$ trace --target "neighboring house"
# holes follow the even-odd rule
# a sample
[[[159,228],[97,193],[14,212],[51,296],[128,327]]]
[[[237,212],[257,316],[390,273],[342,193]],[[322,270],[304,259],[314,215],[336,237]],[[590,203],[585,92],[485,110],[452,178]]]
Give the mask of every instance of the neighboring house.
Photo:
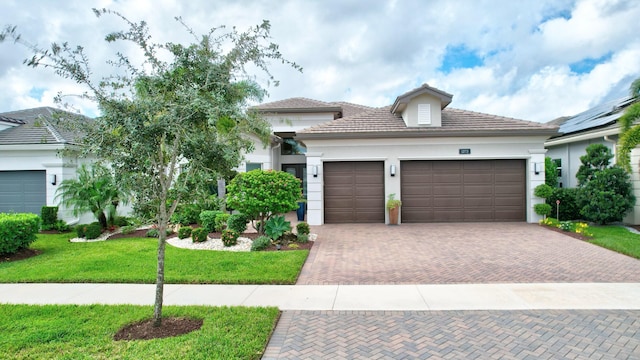
[[[576,176],[578,170],[581,165],[580,157],[586,154],[586,147],[592,144],[602,144],[611,149],[615,156],[621,130],[618,120],[629,106],[635,102],[638,98],[625,97],[606,102],[574,116],[560,118],[547,123],[559,125],[558,134],[545,142],[548,157],[556,162],[559,187],[577,187],[578,183]],[[636,224],[640,223],[640,207],[636,206],[631,214],[626,218],[625,222]],[[635,156],[632,162],[633,172],[633,181],[638,182],[638,154],[634,151]],[[640,200],[640,183],[634,185],[636,196]]]
[[[463,110],[448,108],[453,96],[426,84],[399,96],[391,106],[376,108],[341,102],[328,103],[304,98],[293,98],[255,106],[273,126],[275,140],[268,148],[246,155],[245,171],[256,168],[285,170],[302,179],[307,200],[307,221],[313,225],[328,223],[388,223],[385,201],[391,193],[402,200],[401,222],[434,222],[519,221],[536,222],[540,219],[533,210],[533,205],[542,201],[533,195],[533,189],[544,182],[544,140],[557,133],[557,126],[526,121]]]
[[[76,170],[79,159],[75,156],[62,156],[60,151],[66,149],[72,149],[75,145],[73,134],[56,127],[52,120],[55,112],[61,111],[47,106],[31,109],[0,113],[0,212],[30,212],[40,214],[42,206],[46,205],[53,206],[57,205],[55,198],[57,188],[61,181],[76,178]],[[92,215],[88,214],[79,219],[72,215],[68,209],[59,209],[59,218],[71,223],[94,221]],[[84,163],[89,159],[82,159]],[[69,116],[78,116],[70,113]]]

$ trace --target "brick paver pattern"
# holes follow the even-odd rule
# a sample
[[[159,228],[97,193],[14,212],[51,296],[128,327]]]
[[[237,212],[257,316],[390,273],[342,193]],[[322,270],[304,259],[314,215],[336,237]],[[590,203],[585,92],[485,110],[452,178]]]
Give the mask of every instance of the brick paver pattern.
[[[404,224],[397,226],[389,226],[382,224],[362,224],[328,225],[312,227],[312,232],[318,233],[318,238],[296,284],[434,284],[457,283],[538,283],[561,282],[640,282],[640,261],[545,228],[536,224],[518,223],[438,223],[434,224]]]
[[[340,311],[285,311],[262,359],[503,359],[640,359],[640,311],[614,310],[603,311],[575,310],[539,311],[454,311],[428,312],[362,312]]]

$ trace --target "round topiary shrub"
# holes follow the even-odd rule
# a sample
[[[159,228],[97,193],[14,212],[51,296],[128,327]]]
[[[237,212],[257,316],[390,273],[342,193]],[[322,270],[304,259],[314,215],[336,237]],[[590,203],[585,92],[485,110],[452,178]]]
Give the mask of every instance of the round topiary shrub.
[[[207,229],[203,228],[197,228],[192,230],[191,235],[193,243],[194,242],[203,242],[207,241],[207,237],[209,232]]]
[[[89,240],[98,238],[102,233],[102,228],[100,224],[98,223],[94,223],[87,225],[85,229],[84,230],[84,234],[86,239]]]
[[[218,232],[222,232],[227,226],[227,222],[230,216],[230,214],[224,213],[221,213],[217,214],[214,221],[215,227],[215,231]]]
[[[535,204],[534,206],[534,210],[536,213],[537,214],[543,216],[548,216],[551,212],[552,208],[551,205],[544,203],[540,204]]]
[[[296,226],[298,236],[299,235],[308,235],[310,232],[310,228],[307,222],[299,222]]]
[[[192,233],[192,228],[188,226],[182,226],[178,231],[178,237],[179,239],[183,239],[191,237]]]
[[[224,229],[226,230],[223,230],[221,235],[221,239],[224,245],[224,246],[228,247],[233,246],[237,244],[237,240],[239,236],[239,234],[233,230],[229,229]]]

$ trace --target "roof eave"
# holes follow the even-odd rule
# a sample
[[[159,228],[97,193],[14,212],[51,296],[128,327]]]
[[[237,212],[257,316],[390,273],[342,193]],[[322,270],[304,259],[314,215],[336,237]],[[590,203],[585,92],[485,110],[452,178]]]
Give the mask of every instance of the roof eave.
[[[350,139],[373,138],[417,138],[421,137],[428,138],[455,137],[495,137],[518,136],[545,136],[549,137],[557,133],[557,129],[528,129],[526,130],[455,130],[429,131],[397,131],[375,132],[362,132],[320,133],[296,133],[296,139],[306,140],[307,139]]]
[[[271,108],[267,109],[255,108],[251,108],[251,110],[264,114],[269,114],[290,113],[310,113],[331,112],[335,113],[343,111],[341,107],[312,107],[310,108]]]

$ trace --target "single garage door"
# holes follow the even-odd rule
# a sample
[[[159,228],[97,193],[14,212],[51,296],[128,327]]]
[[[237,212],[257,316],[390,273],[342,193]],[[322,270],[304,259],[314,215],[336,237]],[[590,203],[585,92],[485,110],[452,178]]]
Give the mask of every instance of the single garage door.
[[[28,212],[40,214],[42,206],[46,205],[46,171],[0,171],[0,212],[15,212],[19,213]]]
[[[384,223],[385,219],[384,180],[384,167],[383,162],[327,162],[323,164],[324,174],[324,201],[325,223]]]
[[[526,183],[525,160],[470,160],[466,161],[405,161],[401,163],[402,222],[475,222],[526,221],[526,200],[525,195]]]

